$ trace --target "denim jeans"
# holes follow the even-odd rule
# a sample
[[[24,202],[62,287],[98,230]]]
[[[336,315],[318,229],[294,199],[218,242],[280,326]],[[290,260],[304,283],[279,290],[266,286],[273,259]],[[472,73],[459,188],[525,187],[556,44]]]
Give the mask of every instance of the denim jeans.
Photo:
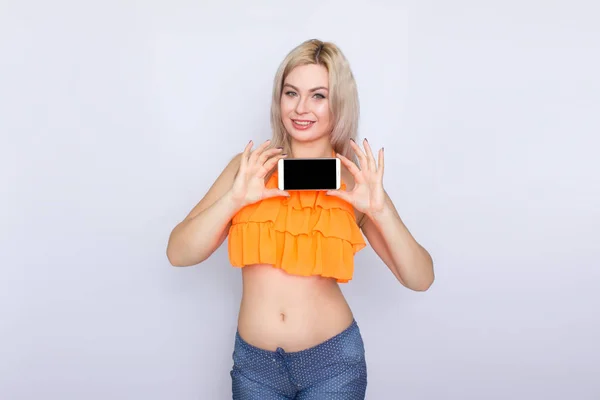
[[[267,400],[286,399],[309,400],[364,400],[367,383],[367,372],[363,340],[357,324],[354,320],[349,327],[337,335],[313,347],[295,352],[287,352],[280,348],[275,351],[264,350],[245,342],[236,331],[233,355],[233,367],[231,371],[233,400]]]

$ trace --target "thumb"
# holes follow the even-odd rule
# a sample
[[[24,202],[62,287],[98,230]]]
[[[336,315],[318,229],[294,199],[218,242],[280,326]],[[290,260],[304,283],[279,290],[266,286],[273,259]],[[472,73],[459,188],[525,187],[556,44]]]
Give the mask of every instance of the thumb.
[[[276,189],[266,189],[264,193],[264,198],[281,197],[279,196],[288,197],[290,196],[288,192],[282,190]]]
[[[351,204],[352,204],[352,198],[349,192],[348,192],[344,190],[330,190],[325,193],[329,196],[337,197]]]

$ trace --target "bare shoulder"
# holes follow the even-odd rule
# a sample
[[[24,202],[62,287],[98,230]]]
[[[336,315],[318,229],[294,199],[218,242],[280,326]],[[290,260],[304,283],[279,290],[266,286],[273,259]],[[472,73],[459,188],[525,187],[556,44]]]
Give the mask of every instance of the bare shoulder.
[[[236,177],[239,170],[243,153],[238,153],[233,157],[225,168],[222,174],[229,175],[230,173],[232,178],[231,180],[233,183],[233,179]]]
[[[228,190],[231,186],[239,170],[243,153],[238,153],[233,157],[218,176],[209,190],[207,194],[214,188],[221,189],[225,188]]]
[[[188,214],[185,219],[189,219],[193,218],[201,212],[212,205],[216,201],[225,195],[231,188],[240,166],[242,153],[239,153],[234,156],[224,168],[220,174],[215,180],[204,196],[194,208]]]

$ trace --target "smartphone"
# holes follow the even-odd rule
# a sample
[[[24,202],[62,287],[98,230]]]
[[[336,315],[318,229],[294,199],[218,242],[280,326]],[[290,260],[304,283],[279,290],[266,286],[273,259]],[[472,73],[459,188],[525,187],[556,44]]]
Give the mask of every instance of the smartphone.
[[[336,158],[311,158],[309,159],[280,159],[278,162],[278,188],[281,190],[337,190],[340,188],[340,159]]]

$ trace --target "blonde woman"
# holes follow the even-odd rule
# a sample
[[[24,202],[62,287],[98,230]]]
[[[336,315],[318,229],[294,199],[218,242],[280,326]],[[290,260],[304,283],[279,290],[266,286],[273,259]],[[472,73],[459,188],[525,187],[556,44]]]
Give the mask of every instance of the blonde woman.
[[[367,372],[363,342],[359,328],[339,286],[351,280],[354,268],[353,255],[367,245],[364,236],[401,285],[416,291],[428,290],[434,279],[432,260],[429,254],[410,234],[383,187],[384,149],[375,156],[366,138],[361,149],[356,143],[359,109],[356,85],[348,62],[338,47],[328,42],[309,40],[299,45],[286,56],[275,76],[271,111],[272,139],[254,146],[252,140],[226,167],[203,198],[171,233],[167,253],[172,266],[191,266],[203,262],[228,238],[229,257],[232,265],[242,269],[243,291],[233,352],[232,387],[233,399],[365,399]],[[276,164],[282,157],[305,158],[331,157],[334,153],[342,163],[342,188],[333,191],[287,192],[278,189]]]

